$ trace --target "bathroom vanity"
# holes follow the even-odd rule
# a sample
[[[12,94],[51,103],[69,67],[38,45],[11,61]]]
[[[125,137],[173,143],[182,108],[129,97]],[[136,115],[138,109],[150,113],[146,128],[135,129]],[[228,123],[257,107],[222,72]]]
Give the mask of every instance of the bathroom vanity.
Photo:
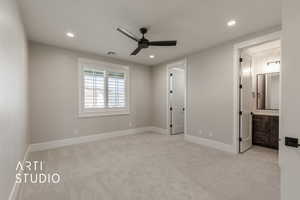
[[[258,114],[253,114],[252,119],[252,141],[253,145],[258,145],[275,149],[278,149],[279,141],[279,116],[274,115]]]
[[[258,145],[275,149],[278,149],[279,139],[279,114],[278,116],[279,110],[279,87],[280,73],[267,73],[263,74],[258,74],[257,77],[256,104],[256,111],[252,117],[252,145]]]

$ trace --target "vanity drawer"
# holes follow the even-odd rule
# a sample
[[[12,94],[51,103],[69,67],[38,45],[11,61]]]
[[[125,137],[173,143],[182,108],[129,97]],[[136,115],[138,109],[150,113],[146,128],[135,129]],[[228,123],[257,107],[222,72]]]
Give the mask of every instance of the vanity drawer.
[[[253,118],[253,129],[257,130],[258,131],[263,131],[261,132],[269,131],[269,130],[271,126],[271,122],[269,118],[269,116],[254,115]]]
[[[256,131],[255,134],[254,136],[253,134],[253,144],[256,145],[262,145],[266,146],[268,144],[269,140],[269,136],[267,132]]]

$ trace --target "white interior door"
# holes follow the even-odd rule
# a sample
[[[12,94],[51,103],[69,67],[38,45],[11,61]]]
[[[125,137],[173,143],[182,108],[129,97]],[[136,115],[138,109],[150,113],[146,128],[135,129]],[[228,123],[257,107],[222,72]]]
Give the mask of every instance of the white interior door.
[[[170,110],[171,114],[171,120],[170,120],[172,125],[171,132],[172,134],[176,134],[183,133],[184,131],[184,123],[185,101],[184,103],[185,95],[185,73],[183,69],[178,68],[174,68],[170,70],[170,89],[171,91],[169,101],[170,99],[170,106],[172,109]]]
[[[281,170],[281,194],[282,192],[281,200],[300,200],[300,147],[290,147],[285,144],[285,137],[291,137],[300,140],[300,77],[299,56],[300,30],[299,26],[300,22],[300,1],[290,0],[282,0],[283,10],[282,9],[283,17],[282,22],[283,26],[282,35],[282,52],[281,83],[280,122],[280,136],[281,140],[279,148],[279,154]]]
[[[251,148],[252,144],[252,114],[251,116],[252,108],[252,78],[251,57],[249,57],[243,56],[241,64],[241,69],[240,82],[241,86],[240,91],[240,112],[241,110],[240,117],[240,152],[244,152]]]

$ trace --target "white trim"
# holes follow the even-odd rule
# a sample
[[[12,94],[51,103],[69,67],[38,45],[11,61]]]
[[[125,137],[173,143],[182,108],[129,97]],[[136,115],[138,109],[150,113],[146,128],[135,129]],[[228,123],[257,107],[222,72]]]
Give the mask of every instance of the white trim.
[[[78,58],[78,118],[93,117],[109,116],[118,115],[129,115],[130,113],[130,88],[131,84],[130,75],[130,67],[128,66],[122,65],[106,62],[101,61],[82,58]],[[84,68],[89,68],[98,70],[122,72],[125,74],[125,82],[126,86],[125,91],[126,107],[122,108],[111,108],[93,109],[89,112],[88,110],[83,109],[83,98],[82,93],[83,89],[82,72]],[[89,65],[91,66],[86,66],[84,65]]]
[[[142,133],[153,130],[149,127],[141,127],[143,128],[130,129],[117,131],[102,133],[85,136],[69,138],[60,140],[56,140],[48,142],[38,143],[31,144],[31,152],[40,151],[49,149],[53,149],[66,146],[77,144],[86,143],[101,140],[117,137]]]
[[[131,113],[126,109],[125,108],[123,112],[123,110],[118,111],[110,110],[112,111],[102,112],[83,112],[78,114],[78,118],[85,118],[98,117],[109,116],[124,115],[128,115]]]
[[[187,131],[187,125],[188,127],[187,120],[187,116],[188,108],[187,104],[188,88],[188,69],[187,56],[184,60],[185,64],[185,97],[184,101],[185,105],[184,120],[184,135],[186,136],[188,134]]]
[[[213,140],[208,139],[195,136],[187,135],[185,135],[184,138],[187,141],[193,143],[202,145],[208,147],[216,149],[227,152],[232,153],[236,153],[234,146],[220,142]]]
[[[234,45],[234,49],[239,49],[248,47],[261,44],[264,43],[276,40],[279,40],[281,37],[281,31],[276,31],[278,32],[275,32],[262,36],[249,40],[238,43]]]
[[[31,144],[29,149],[28,147],[28,152],[42,151],[44,150],[53,149],[66,146],[78,144],[91,142],[101,140],[118,137],[148,132],[153,132],[161,134],[168,135],[168,130],[166,129],[155,127],[143,127],[139,128],[131,129],[116,131],[103,133],[95,134],[87,136],[76,137],[59,140],[54,140],[49,142],[37,143]]]
[[[21,183],[18,183],[15,181],[9,196],[8,200],[15,200],[17,197],[20,189]],[[28,159],[29,153],[31,150],[31,145],[28,145],[28,146],[25,153],[24,154],[23,160],[22,161],[22,165],[24,165],[25,161]],[[24,172],[24,171],[20,169],[18,172],[18,174],[23,174]]]
[[[188,134],[187,133],[187,81],[187,60],[186,56],[184,59],[174,62],[170,63],[166,65],[166,71],[167,87],[166,95],[167,93],[166,103],[167,107],[166,112],[166,116],[167,120],[166,121],[166,125],[168,132],[169,135],[171,135],[170,124],[170,115],[169,117],[170,112],[169,91],[170,86],[169,79],[169,71],[170,69],[175,67],[182,66],[185,68],[183,69],[182,69],[185,73],[185,92],[184,90],[185,96],[184,103],[185,108],[184,117],[184,135]]]
[[[166,68],[166,106],[167,104],[166,111],[167,109],[166,114],[166,125],[168,132],[169,135],[171,135],[170,122],[170,112],[169,107],[170,109],[169,101],[169,97],[170,87],[169,83],[170,81],[168,65],[167,64],[165,70]]]
[[[233,69],[233,83],[234,81],[233,88],[234,89],[233,96],[234,100],[233,101],[234,110],[233,111],[234,120],[233,125],[234,126],[233,143],[234,149],[236,153],[239,153],[239,80],[240,72],[239,65],[240,49],[256,45],[263,43],[281,39],[281,31],[277,31],[279,32],[276,32],[259,37],[246,41],[239,43],[234,45],[234,50],[233,57],[234,55],[233,62],[234,60]]]

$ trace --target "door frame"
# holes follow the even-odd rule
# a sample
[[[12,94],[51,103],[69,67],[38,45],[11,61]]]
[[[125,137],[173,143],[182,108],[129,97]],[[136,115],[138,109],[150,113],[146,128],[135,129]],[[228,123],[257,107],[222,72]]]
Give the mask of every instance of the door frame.
[[[185,75],[185,81],[184,100],[184,106],[185,110],[184,115],[184,136],[186,136],[187,132],[187,92],[187,74],[188,69],[187,64],[187,58],[185,58],[171,63],[168,63],[166,66],[166,80],[167,84],[166,91],[167,96],[166,101],[166,126],[168,131],[168,135],[172,135],[172,131],[170,127],[170,103],[169,94],[170,88],[169,75],[170,69],[175,67],[178,66],[184,66],[185,70],[184,69]]]
[[[233,146],[235,151],[235,153],[240,153],[239,147],[240,145],[240,140],[239,142],[240,134],[240,118],[239,114],[240,108],[240,100],[239,98],[240,94],[240,90],[239,86],[240,82],[240,62],[239,60],[241,52],[241,49],[269,42],[276,40],[280,40],[281,42],[281,31],[277,31],[266,35],[249,40],[238,43],[234,45],[234,50],[233,57],[234,55],[233,61],[234,59],[233,80],[234,85],[233,83],[234,90],[233,94],[234,118],[233,126],[234,126],[233,142]],[[281,94],[281,83],[280,85],[280,96]],[[279,112],[281,112],[281,110],[279,107]],[[281,99],[281,97],[279,101],[280,103]],[[280,78],[281,80],[281,75]]]

